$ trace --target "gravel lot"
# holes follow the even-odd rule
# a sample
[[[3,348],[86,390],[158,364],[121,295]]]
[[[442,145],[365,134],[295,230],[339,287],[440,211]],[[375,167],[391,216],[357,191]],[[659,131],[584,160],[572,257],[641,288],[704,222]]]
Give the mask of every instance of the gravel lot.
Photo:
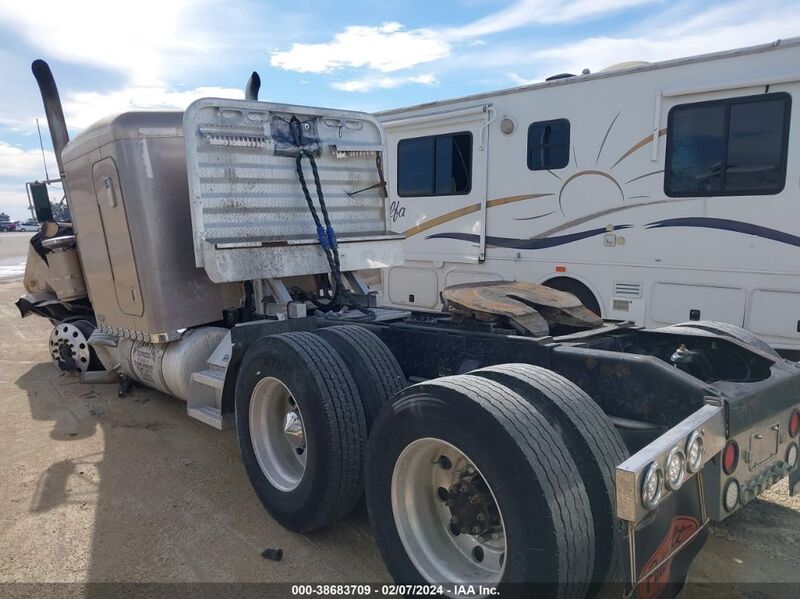
[[[252,492],[240,463],[234,431],[219,432],[187,416],[184,404],[155,391],[140,388],[119,399],[114,386],[81,386],[73,377],[60,377],[45,351],[50,325],[42,318],[20,319],[13,302],[22,292],[20,278],[0,282],[0,401],[3,408],[0,436],[0,582],[251,582],[290,581],[307,582],[388,581],[388,576],[370,534],[367,519],[362,513],[317,534],[300,535],[285,531],[267,515]],[[785,586],[763,584],[770,582],[800,582],[800,501],[787,495],[785,482],[715,529],[692,570],[690,585],[683,596],[787,596]],[[281,547],[286,555],[281,563],[264,560],[259,554],[266,547]],[[733,583],[722,588],[710,583]]]

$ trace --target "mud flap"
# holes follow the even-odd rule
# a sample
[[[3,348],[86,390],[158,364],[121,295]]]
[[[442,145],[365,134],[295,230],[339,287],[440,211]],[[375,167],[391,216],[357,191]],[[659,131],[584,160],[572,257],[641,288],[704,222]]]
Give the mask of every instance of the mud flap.
[[[658,507],[654,515],[643,523],[635,532],[634,548],[635,558],[634,566],[638,582],[630,596],[638,599],[672,599],[683,589],[690,566],[707,539],[708,530],[703,524],[703,516],[700,506],[697,476],[686,481],[680,491],[674,493]]]
[[[23,318],[32,314],[38,315],[53,321],[60,321],[77,318],[82,318],[94,321],[94,315],[91,305],[87,299],[83,299],[72,302],[63,302],[54,295],[45,293],[38,294],[26,294],[20,297],[15,303],[20,313]]]

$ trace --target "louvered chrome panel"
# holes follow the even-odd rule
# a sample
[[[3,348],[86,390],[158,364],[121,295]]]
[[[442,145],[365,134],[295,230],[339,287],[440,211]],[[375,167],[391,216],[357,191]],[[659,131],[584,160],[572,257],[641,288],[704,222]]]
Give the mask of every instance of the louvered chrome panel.
[[[196,264],[205,267],[211,279],[219,282],[326,272],[328,266],[318,242],[315,227],[300,186],[291,142],[287,146],[285,123],[296,116],[310,149],[314,149],[328,213],[340,244],[343,270],[384,267],[402,262],[402,238],[387,230],[386,205],[378,164],[385,154],[383,130],[373,117],[362,113],[239,100],[203,99],[192,104],[184,114],[184,123]],[[312,171],[308,161],[303,161],[306,180],[317,207]],[[346,248],[348,244],[360,244],[359,248]]]

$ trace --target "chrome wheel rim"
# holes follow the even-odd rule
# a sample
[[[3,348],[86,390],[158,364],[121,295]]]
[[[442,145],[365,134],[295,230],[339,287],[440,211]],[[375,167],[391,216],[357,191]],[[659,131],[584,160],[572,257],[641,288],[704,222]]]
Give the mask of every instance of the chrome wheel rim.
[[[504,524],[495,495],[482,473],[464,452],[448,442],[434,438],[424,438],[412,442],[402,451],[395,464],[391,487],[392,510],[397,531],[406,553],[422,576],[430,583],[460,583],[497,585],[503,576],[507,546]]]
[[[62,370],[62,364],[67,364],[71,359],[73,366],[72,371],[86,372],[89,366],[91,358],[90,349],[87,338],[78,327],[70,323],[61,323],[54,327],[50,334],[49,345],[51,356],[57,367]]]
[[[307,439],[301,413],[291,392],[283,382],[273,377],[265,377],[257,383],[251,395],[249,414],[250,436],[256,458],[263,473],[272,485],[285,492],[291,491],[298,487],[305,473],[307,456]]]

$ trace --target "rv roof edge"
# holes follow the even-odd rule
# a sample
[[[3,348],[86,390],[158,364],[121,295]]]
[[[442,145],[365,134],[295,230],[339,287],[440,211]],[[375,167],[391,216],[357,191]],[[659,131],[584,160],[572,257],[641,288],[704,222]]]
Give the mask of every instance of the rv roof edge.
[[[649,63],[629,68],[613,70],[604,70],[577,77],[573,77],[558,79],[474,94],[455,98],[450,98],[387,110],[374,113],[378,117],[385,115],[397,115],[407,112],[413,112],[423,108],[431,108],[466,101],[480,101],[490,97],[494,97],[518,92],[524,90],[528,90],[558,85],[571,85],[593,80],[615,77],[637,72],[655,70],[699,62],[716,60],[769,51],[790,46],[800,45],[800,36],[790,38],[780,39],[768,43],[730,50],[704,54],[658,62]]]

